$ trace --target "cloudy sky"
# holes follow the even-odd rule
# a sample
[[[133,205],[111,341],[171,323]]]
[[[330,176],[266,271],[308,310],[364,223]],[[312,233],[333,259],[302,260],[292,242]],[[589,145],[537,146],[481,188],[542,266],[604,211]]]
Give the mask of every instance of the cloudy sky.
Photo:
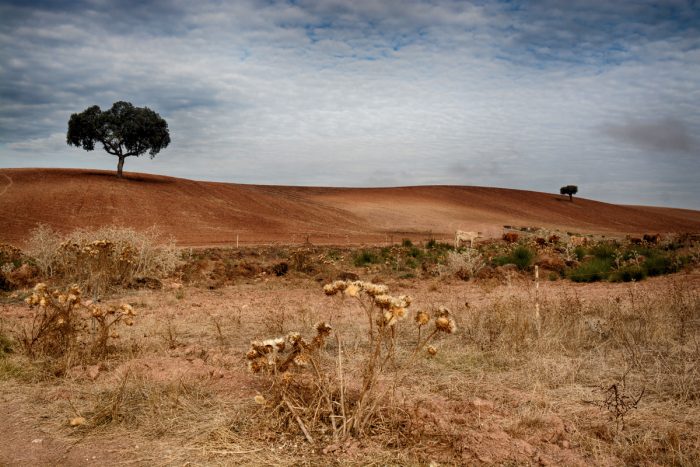
[[[249,183],[338,186],[382,186],[444,184],[497,186],[555,192],[564,184],[578,184],[580,196],[618,203],[700,208],[700,3],[696,1],[518,1],[270,0],[218,1],[0,0],[0,167],[74,167],[116,169],[116,159],[100,149],[89,152],[65,144],[69,115],[96,104],[105,109],[121,99],[152,108],[168,121],[173,143],[154,159],[129,157],[124,169],[204,180]]]

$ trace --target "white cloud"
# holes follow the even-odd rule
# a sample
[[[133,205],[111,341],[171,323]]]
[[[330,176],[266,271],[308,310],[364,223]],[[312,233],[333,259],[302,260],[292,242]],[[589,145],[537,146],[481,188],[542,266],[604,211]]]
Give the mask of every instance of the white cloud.
[[[154,160],[128,160],[126,168],[188,177],[240,182],[360,186],[376,183],[422,184],[427,183],[477,184],[554,191],[563,183],[578,183],[586,196],[613,201],[661,203],[700,208],[700,188],[682,175],[700,169],[698,158],[659,155],[659,147],[634,146],[600,129],[629,122],[670,119],[680,124],[691,139],[700,132],[700,66],[699,37],[691,11],[654,19],[643,5],[617,2],[613,5],[578,3],[569,6],[523,4],[519,10],[502,4],[451,2],[300,1],[293,3],[224,2],[169,2],[162,15],[140,10],[144,19],[130,25],[128,15],[107,3],[91,2],[77,11],[31,9],[8,10],[12,19],[0,28],[1,64],[0,166],[95,164],[111,167],[111,159],[64,146],[63,136],[69,115],[96,103],[106,108],[119,99],[155,109],[169,121],[173,143]]]

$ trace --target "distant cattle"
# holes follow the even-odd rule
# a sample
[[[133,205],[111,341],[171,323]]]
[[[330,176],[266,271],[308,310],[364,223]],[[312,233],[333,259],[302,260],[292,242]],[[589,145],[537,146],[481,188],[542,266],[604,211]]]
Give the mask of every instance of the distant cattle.
[[[659,243],[661,239],[661,235],[657,233],[658,234],[644,234],[643,237],[644,242],[646,242],[652,244],[657,244]]]
[[[538,246],[543,247],[547,244],[547,240],[545,238],[537,237],[535,240],[535,244]]]
[[[556,235],[552,235],[548,238],[548,242],[552,244],[555,244],[559,242],[560,241],[560,237]]]
[[[632,237],[628,235],[627,238],[627,239],[630,244],[634,244],[637,245],[642,244],[642,238],[634,237]]]
[[[503,240],[509,243],[514,243],[518,241],[519,237],[519,235],[515,233],[510,232],[508,233],[504,233],[502,237]]]
[[[472,232],[457,230],[455,236],[455,248],[459,248],[460,242],[465,242],[470,241],[470,248],[472,248],[474,240],[475,240],[481,236],[481,232]]]
[[[569,243],[574,246],[583,246],[587,245],[588,241],[587,237],[577,236],[571,236],[569,239]]]

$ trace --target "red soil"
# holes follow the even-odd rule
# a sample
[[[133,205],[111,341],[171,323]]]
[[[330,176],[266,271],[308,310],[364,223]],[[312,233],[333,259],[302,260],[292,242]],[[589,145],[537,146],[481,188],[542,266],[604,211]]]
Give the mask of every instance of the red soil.
[[[308,239],[313,243],[381,243],[392,237],[395,242],[403,238],[424,239],[430,236],[440,239],[453,238],[454,230],[480,231],[492,236],[499,236],[503,225],[534,226],[585,233],[632,234],[700,231],[700,211],[636,206],[623,206],[576,198],[571,202],[560,195],[509,189],[455,186],[429,186],[390,188],[327,188],[247,185],[196,181],[148,174],[126,173],[124,179],[119,179],[110,171],[67,169],[0,169],[0,241],[20,245],[37,224],[44,223],[65,232],[78,228],[88,228],[111,224],[143,229],[156,225],[164,233],[172,234],[181,245],[210,245],[235,243],[237,234],[241,244],[282,243],[300,243]]]

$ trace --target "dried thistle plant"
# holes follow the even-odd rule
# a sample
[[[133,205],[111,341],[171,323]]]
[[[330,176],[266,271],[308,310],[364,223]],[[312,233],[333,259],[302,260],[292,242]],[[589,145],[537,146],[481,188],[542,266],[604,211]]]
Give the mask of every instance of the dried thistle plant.
[[[385,409],[388,393],[405,382],[405,371],[425,348],[427,357],[437,355],[437,348],[428,344],[440,333],[455,333],[456,325],[449,311],[443,307],[439,308],[432,319],[426,311],[417,312],[413,321],[418,336],[412,353],[401,353],[405,360],[397,362],[398,329],[408,316],[412,299],[406,295],[391,296],[387,286],[360,281],[336,281],[323,287],[325,295],[355,299],[365,314],[367,326],[365,352],[357,351],[343,353],[341,338],[335,334],[335,355],[325,346],[333,330],[326,322],[319,322],[314,327],[315,336],[308,340],[296,331],[285,336],[252,342],[246,356],[250,371],[269,377],[272,384],[270,393],[261,397],[265,404],[287,421],[299,427],[308,441],[314,443],[314,432],[330,431],[335,442],[369,434],[381,411]],[[361,369],[361,378],[347,377],[347,367]],[[348,380],[358,380],[359,388],[351,391],[348,386]],[[432,323],[432,330],[421,338],[421,331]],[[386,384],[379,384],[380,379],[387,377]],[[352,361],[343,362],[344,357]]]
[[[132,307],[126,303],[120,306],[102,306],[83,300],[81,290],[76,284],[64,291],[57,289],[50,289],[42,282],[34,287],[32,295],[26,298],[26,302],[35,312],[30,325],[22,329],[18,339],[26,354],[33,357],[40,353],[54,357],[58,357],[76,354],[82,357],[102,357],[107,353],[109,339],[120,338],[116,329],[120,324],[133,325],[135,313]]]

